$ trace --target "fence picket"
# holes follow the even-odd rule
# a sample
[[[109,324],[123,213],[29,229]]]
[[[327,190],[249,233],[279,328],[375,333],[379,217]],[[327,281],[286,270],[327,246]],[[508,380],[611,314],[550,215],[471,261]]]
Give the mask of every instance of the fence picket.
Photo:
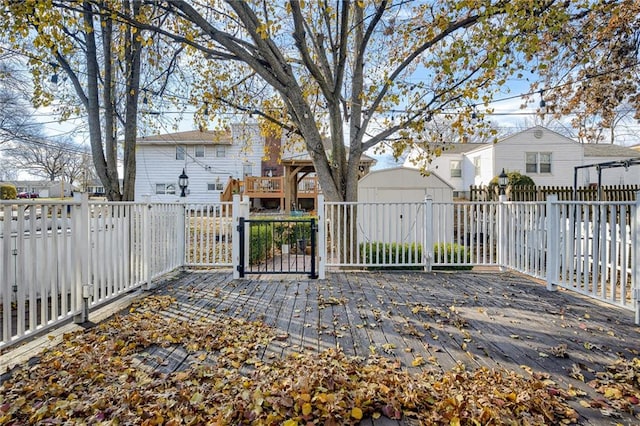
[[[547,196],[553,194],[557,196],[558,200],[565,201],[570,201],[575,199],[575,201],[597,201],[598,197],[598,190],[597,186],[585,186],[577,188],[575,198],[573,187],[548,186],[514,186],[507,188],[508,198],[512,201],[527,201],[534,202],[545,201]],[[634,201],[636,198],[636,194],[640,189],[640,185],[607,185],[601,187],[602,201]],[[490,191],[489,187],[483,186],[471,185],[469,193],[470,200],[477,202],[496,201],[499,197],[495,191]]]
[[[552,188],[563,195],[555,197],[542,193],[546,201],[435,202],[429,199],[416,203],[341,203],[323,202],[319,215],[319,275],[323,276],[327,267],[403,268],[466,267],[485,265],[514,269],[546,280],[550,288],[563,287],[635,311],[640,318],[640,249],[640,200],[600,202],[563,200],[567,192]],[[157,204],[90,202],[85,198],[62,202],[50,200],[0,201],[0,260],[1,348],[71,317],[82,320],[87,308],[108,302],[121,293],[152,282],[155,278],[180,266],[234,266],[246,244],[234,238],[237,214],[248,216],[248,202],[238,200],[213,206],[191,206],[178,203]]]

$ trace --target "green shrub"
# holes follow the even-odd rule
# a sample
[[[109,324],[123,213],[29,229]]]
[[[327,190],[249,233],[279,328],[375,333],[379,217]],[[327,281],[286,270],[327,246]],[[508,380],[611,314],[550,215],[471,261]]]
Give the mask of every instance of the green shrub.
[[[420,266],[410,266],[404,267],[396,265],[419,263],[422,261],[422,245],[414,243],[390,243],[372,242],[370,243],[361,243],[359,248],[360,256],[364,263],[371,264],[375,264],[383,263],[388,264],[393,263],[397,266],[386,267],[394,269],[420,269]],[[373,269],[380,268],[377,265]]]
[[[443,261],[449,264],[462,263],[469,263],[471,259],[470,252],[467,251],[465,246],[455,243],[439,243],[434,245],[434,260],[439,261]],[[445,266],[435,266],[431,269],[438,270],[471,270],[472,266],[468,265],[452,266],[447,265]]]
[[[3,183],[4,184],[0,184],[0,199],[3,200],[12,200],[17,199],[17,190],[15,186],[11,184]]]
[[[373,242],[369,243],[361,243],[359,247],[359,252],[363,263],[376,265],[369,269],[381,269],[383,267],[377,264],[395,264],[394,266],[384,267],[388,269],[420,269],[423,267],[417,266],[408,266],[404,267],[399,265],[405,264],[420,263],[422,259],[422,245],[414,243],[390,243]],[[466,263],[470,262],[470,254],[463,245],[452,243],[439,243],[434,245],[434,258],[447,263]],[[472,270],[472,265],[449,266],[441,266],[433,267],[434,270]]]
[[[507,187],[524,186],[535,186],[535,183],[531,177],[524,175],[517,171],[510,171],[506,173],[508,180]],[[498,176],[496,176],[488,183],[488,190],[490,194],[497,194],[498,190]]]
[[[250,234],[249,263],[253,265],[258,264],[268,259],[271,254],[271,249],[273,246],[273,237],[271,227],[265,225],[259,222],[250,222]]]
[[[311,241],[311,224],[308,222],[275,222],[273,228],[274,246],[279,247],[285,244],[292,246],[296,245],[298,240],[302,240]]]

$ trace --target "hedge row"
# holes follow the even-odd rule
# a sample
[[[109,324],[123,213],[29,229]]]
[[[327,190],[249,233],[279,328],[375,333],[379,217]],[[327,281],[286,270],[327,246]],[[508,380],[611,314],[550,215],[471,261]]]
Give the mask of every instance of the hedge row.
[[[417,263],[422,263],[422,245],[414,243],[392,243],[373,242],[369,243],[361,243],[359,247],[360,257],[364,263],[371,264],[395,264],[399,266],[389,267],[395,269],[420,269],[420,266],[410,266],[404,267],[398,265]],[[443,260],[450,264],[470,262],[470,255],[464,246],[453,243],[439,243],[434,246],[434,253],[437,259]],[[452,265],[450,266],[441,266],[433,267],[433,269],[466,270],[472,269],[471,265],[462,265],[456,266]]]

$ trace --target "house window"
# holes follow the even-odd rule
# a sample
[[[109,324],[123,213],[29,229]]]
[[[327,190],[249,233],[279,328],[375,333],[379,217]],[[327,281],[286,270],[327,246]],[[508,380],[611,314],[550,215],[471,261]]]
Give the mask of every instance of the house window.
[[[525,157],[526,167],[526,173],[538,173],[542,174],[547,173],[551,173],[551,153],[547,152],[527,152]]]
[[[481,174],[481,159],[480,157],[476,157],[473,161],[474,162],[475,176],[480,176]]]
[[[160,184],[156,184],[156,194],[160,195],[171,194],[175,194],[175,189],[176,185],[174,184],[166,184],[162,183]]]
[[[226,155],[226,151],[225,146],[217,146],[216,149],[216,157],[225,157]]]
[[[176,160],[184,160],[185,158],[185,147],[183,146],[176,146]]]
[[[461,177],[462,173],[461,166],[461,162],[458,160],[452,160],[450,163],[450,175],[452,178],[455,177]]]
[[[222,191],[224,190],[224,186],[223,183],[217,182],[215,183],[208,183],[207,186],[207,191]]]
[[[551,173],[551,153],[540,153],[539,156],[539,173]]]
[[[204,145],[199,145],[195,146],[195,157],[198,158],[204,158],[205,156],[205,149]]]

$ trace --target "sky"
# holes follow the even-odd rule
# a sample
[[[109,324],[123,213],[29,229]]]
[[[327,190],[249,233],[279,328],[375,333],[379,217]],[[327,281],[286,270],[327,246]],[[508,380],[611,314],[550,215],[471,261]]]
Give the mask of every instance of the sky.
[[[532,102],[528,104],[526,108],[520,108],[525,101],[520,97],[513,97],[519,94],[529,92],[527,84],[521,82],[513,82],[510,88],[510,94],[505,94],[502,98],[511,98],[497,101],[491,104],[495,113],[486,117],[494,126],[498,127],[502,135],[512,134],[539,123],[536,119],[540,95],[535,94],[532,98]],[[78,127],[84,126],[83,119],[71,119],[66,122],[59,123],[52,114],[50,110],[44,109],[36,112],[38,119],[43,122],[47,133],[52,136],[58,135],[73,136]],[[617,144],[628,146],[640,143],[640,127],[637,123],[628,129],[624,137]],[[376,169],[402,166],[401,162],[396,161],[390,154],[378,155],[370,151],[369,154],[377,160]],[[178,131],[194,130],[195,126],[192,114],[186,114],[179,125]],[[88,141],[83,133],[76,133],[74,137],[78,142],[88,145]],[[560,123],[552,123],[548,126],[553,130],[563,132]],[[161,127],[168,133],[175,131],[170,125]],[[569,120],[567,116],[565,125],[569,127]]]

